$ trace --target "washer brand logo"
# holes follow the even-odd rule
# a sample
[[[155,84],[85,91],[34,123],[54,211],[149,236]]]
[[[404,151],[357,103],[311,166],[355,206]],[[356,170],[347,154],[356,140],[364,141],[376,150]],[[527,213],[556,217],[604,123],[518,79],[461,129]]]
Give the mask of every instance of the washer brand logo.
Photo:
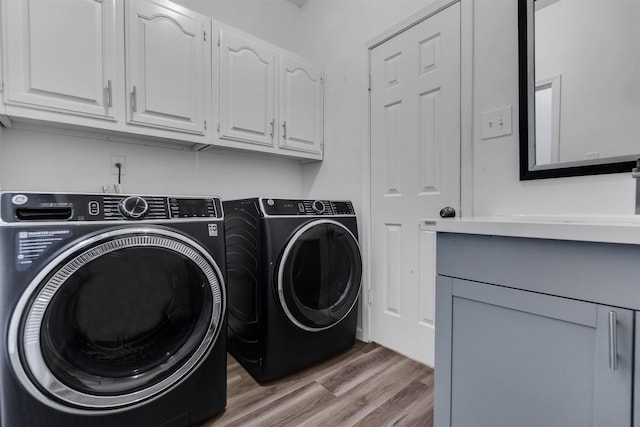
[[[210,237],[214,237],[218,236],[218,225],[216,224],[208,224],[208,233]]]
[[[25,204],[28,200],[28,197],[25,195],[21,194],[17,194],[12,197],[12,203],[16,205],[21,205]]]

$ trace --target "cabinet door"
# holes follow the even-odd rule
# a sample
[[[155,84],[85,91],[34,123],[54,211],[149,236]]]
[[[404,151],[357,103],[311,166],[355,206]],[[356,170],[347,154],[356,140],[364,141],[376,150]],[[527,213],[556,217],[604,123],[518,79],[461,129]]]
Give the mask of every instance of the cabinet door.
[[[205,134],[207,88],[211,88],[210,34],[211,22],[209,18],[167,1],[161,0],[129,0],[128,4],[127,17],[127,85],[128,95],[127,99],[128,123],[199,134]]]
[[[114,120],[113,97],[121,94],[120,78],[117,73],[116,25],[116,0],[24,0],[5,2],[6,45],[7,71],[6,104],[39,108]]]
[[[631,426],[633,343],[634,320],[632,311],[546,295],[438,276],[437,283],[435,422],[437,426]]]
[[[280,121],[280,147],[289,149],[321,154],[323,146],[323,89],[322,73],[318,68],[283,54],[280,61],[279,117]]]
[[[275,87],[274,72],[275,54],[272,49],[249,37],[224,29],[220,33],[220,138],[262,145],[270,147],[274,145],[275,117]]]

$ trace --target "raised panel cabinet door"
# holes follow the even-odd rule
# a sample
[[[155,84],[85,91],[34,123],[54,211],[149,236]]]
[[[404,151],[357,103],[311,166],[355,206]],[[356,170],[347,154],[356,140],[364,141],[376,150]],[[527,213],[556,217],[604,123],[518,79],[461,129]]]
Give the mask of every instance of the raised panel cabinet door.
[[[623,309],[503,287],[438,276],[437,286],[438,300],[438,320],[436,362],[440,371],[436,376],[435,421],[436,426],[537,426],[631,426],[634,316],[631,310]]]
[[[276,122],[275,111],[275,84],[274,75],[275,53],[272,49],[247,36],[222,28],[220,35],[220,138],[272,147],[274,143]]]
[[[279,76],[280,74],[279,99],[280,141],[279,146],[283,148],[321,154],[323,146],[323,81],[321,69],[286,55],[282,55],[280,61]]]
[[[9,105],[23,106],[115,120],[114,97],[122,96],[121,76],[117,71],[118,55],[116,31],[121,29],[122,22],[117,23],[116,0],[15,0],[5,2],[5,41],[7,65],[7,84],[5,101]]]
[[[126,49],[127,53],[127,101],[128,123],[204,135],[206,117],[208,110],[206,93],[210,92],[211,64],[211,22],[209,18],[167,1],[159,0],[128,0]]]

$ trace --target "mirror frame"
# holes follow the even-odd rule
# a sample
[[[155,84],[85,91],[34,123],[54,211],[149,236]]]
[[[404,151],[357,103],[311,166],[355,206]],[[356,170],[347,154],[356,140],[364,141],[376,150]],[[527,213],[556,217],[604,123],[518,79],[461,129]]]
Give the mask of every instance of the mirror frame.
[[[631,172],[640,154],[590,160],[540,165],[535,165],[535,92],[534,7],[535,0],[518,0],[518,56],[519,78],[519,122],[520,180],[527,180],[614,173]]]

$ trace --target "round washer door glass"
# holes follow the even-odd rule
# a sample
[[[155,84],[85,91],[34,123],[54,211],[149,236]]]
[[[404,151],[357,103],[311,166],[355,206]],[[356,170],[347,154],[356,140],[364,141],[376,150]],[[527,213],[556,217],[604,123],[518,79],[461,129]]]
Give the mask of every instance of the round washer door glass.
[[[210,350],[223,325],[224,303],[224,288],[220,271],[208,252],[193,240],[172,231],[157,228],[135,228],[103,233],[69,248],[52,262],[49,269],[33,281],[15,313],[11,328],[22,357],[12,356],[12,363],[24,370],[43,394],[76,407],[91,409],[110,409],[133,404],[155,395],[173,386],[196,368]]]
[[[317,220],[300,228],[289,241],[283,252],[278,271],[278,292],[281,304],[289,319],[300,328],[310,331],[319,331],[329,328],[338,323],[348,315],[355,306],[359,294],[362,271],[361,255],[357,239],[344,225],[332,220]]]

